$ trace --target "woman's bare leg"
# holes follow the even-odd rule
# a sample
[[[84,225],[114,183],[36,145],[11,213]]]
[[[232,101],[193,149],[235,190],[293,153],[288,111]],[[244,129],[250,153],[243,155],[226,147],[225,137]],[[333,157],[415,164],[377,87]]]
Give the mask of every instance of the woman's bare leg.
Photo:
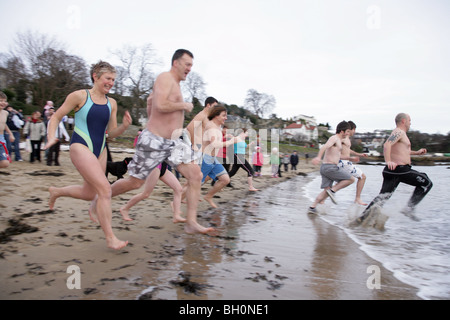
[[[79,187],[65,190],[66,193],[78,196],[86,196],[87,192],[95,192],[89,197],[93,198],[97,194],[97,216],[103,231],[105,235],[108,247],[115,249],[120,249],[126,246],[129,242],[119,240],[113,233],[111,224],[112,220],[111,197],[111,186],[105,175],[106,161],[106,151],[104,151],[98,160],[90,151],[86,152],[87,148],[80,144],[72,144],[70,150],[70,154],[72,162],[86,182],[81,190]]]

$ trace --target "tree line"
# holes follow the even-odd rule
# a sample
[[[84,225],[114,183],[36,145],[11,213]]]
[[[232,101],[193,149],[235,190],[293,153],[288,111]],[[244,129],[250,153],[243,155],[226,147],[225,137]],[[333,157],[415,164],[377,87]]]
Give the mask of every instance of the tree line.
[[[66,51],[67,45],[54,37],[36,32],[28,31],[17,33],[11,46],[9,52],[0,53],[0,88],[7,94],[9,103],[15,108],[23,110],[24,114],[30,114],[36,110],[41,110],[48,100],[54,101],[55,106],[60,106],[68,94],[76,90],[91,87],[91,81],[89,71],[90,67],[83,58]],[[152,44],[148,43],[141,46],[124,45],[121,49],[110,52],[121,64],[116,66],[117,75],[114,87],[111,91],[111,96],[117,100],[119,110],[118,114],[119,122],[125,109],[130,110],[135,125],[141,116],[146,117],[146,100],[151,91],[157,75],[156,70],[161,63]],[[270,94],[259,92],[254,89],[249,89],[242,108],[235,104],[225,104],[230,114],[248,118],[256,125],[266,115],[270,114],[269,119],[282,128],[285,123],[290,124],[289,120],[284,120],[271,113],[276,105],[276,98]],[[192,101],[195,109],[190,114],[186,114],[186,121],[190,121],[193,116],[203,108],[202,103],[206,97],[205,87],[206,83],[200,74],[192,71],[182,85],[183,94],[187,101]],[[432,152],[450,152],[450,131],[447,135],[437,134],[429,134],[413,131],[408,134],[413,145],[424,146]]]
[[[67,45],[54,37],[36,32],[35,31],[17,32],[8,52],[0,53],[0,87],[7,95],[11,104],[15,107],[23,109],[26,114],[30,114],[33,110],[40,110],[49,99],[57,106],[61,105],[68,94],[76,90],[91,87],[89,72],[90,67],[83,58],[66,51]],[[110,52],[121,63],[115,66],[118,74],[111,95],[118,101],[119,115],[125,108],[130,111],[135,121],[141,116],[146,116],[146,101],[151,91],[157,75],[156,68],[161,65],[161,60],[157,57],[156,50],[150,42],[141,46],[125,45],[120,49]],[[261,117],[275,108],[275,98],[269,94],[261,93],[254,89],[250,89],[243,106],[252,116]],[[206,97],[205,88],[206,84],[201,75],[192,71],[182,85],[183,93],[187,101],[193,101],[198,110]]]

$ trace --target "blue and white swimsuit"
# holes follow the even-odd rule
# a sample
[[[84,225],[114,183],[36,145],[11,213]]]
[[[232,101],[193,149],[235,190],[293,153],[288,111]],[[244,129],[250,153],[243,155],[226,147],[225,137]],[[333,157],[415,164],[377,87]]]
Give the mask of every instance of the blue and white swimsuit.
[[[79,143],[84,145],[89,148],[89,150],[95,154],[97,158],[99,157],[105,147],[106,141],[106,131],[111,115],[111,105],[107,96],[107,103],[103,105],[96,104],[92,100],[89,91],[86,89],[87,95],[86,103],[75,113],[75,127],[70,144]]]

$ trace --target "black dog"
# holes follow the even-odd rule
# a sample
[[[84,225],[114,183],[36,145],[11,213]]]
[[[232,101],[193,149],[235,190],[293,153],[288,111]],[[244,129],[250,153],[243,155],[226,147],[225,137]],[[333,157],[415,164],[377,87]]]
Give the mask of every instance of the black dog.
[[[124,174],[126,173],[128,169],[128,165],[132,159],[131,157],[127,157],[122,161],[114,162],[108,161],[107,164],[106,172],[106,176],[107,178],[109,173],[115,176],[119,179],[122,179]]]

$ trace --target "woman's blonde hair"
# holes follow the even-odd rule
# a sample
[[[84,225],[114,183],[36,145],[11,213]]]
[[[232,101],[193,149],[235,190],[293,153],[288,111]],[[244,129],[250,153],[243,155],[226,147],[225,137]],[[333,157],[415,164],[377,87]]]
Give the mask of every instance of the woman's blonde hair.
[[[100,60],[98,63],[91,65],[90,75],[91,77],[92,82],[94,82],[94,80],[93,75],[96,74],[98,78],[100,78],[102,74],[107,73],[105,72],[116,73],[116,69],[112,65],[107,62],[103,61]]]

